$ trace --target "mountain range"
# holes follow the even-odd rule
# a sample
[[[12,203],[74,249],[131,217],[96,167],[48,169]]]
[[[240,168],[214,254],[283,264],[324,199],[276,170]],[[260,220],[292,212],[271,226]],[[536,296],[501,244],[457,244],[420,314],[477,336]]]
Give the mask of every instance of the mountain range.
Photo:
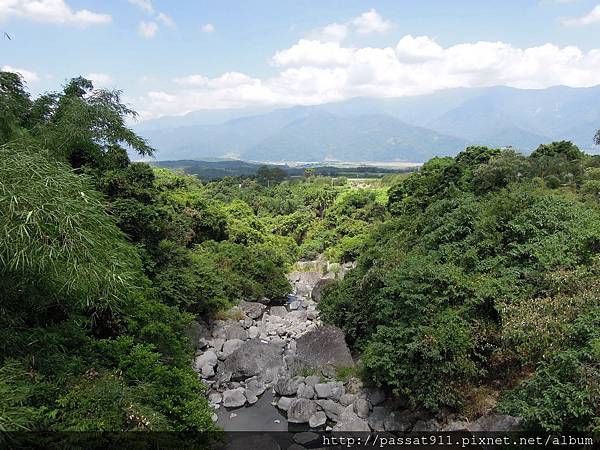
[[[177,117],[165,117],[140,123],[134,128],[158,150],[156,157],[160,160],[195,159],[214,157],[233,157],[251,161],[395,161],[422,162],[434,156],[454,155],[468,145],[511,146],[524,153],[529,153],[540,144],[556,140],[571,140],[587,152],[598,153],[600,149],[593,145],[593,135],[600,126],[600,87],[576,88],[559,86],[541,90],[528,90],[505,87],[451,89],[422,96],[383,99],[357,98],[341,102],[320,105],[270,109],[266,108],[252,108],[233,110],[201,110]]]

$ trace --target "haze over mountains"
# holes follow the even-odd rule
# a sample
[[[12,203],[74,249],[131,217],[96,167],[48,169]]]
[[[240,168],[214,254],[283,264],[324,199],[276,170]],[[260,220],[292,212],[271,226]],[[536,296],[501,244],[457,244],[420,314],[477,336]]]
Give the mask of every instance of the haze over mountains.
[[[159,160],[196,159],[212,157],[232,157],[256,161],[397,161],[422,162],[434,156],[454,155],[468,145],[511,146],[527,154],[541,143],[564,139],[574,141],[581,149],[596,154],[599,149],[593,146],[592,137],[600,125],[600,86],[589,88],[572,88],[559,86],[542,90],[526,90],[504,87],[447,90],[424,96],[387,99],[358,98],[338,103],[273,109],[251,108],[237,110],[199,111],[179,117],[165,117],[141,123],[135,128],[159,150],[156,156]]]

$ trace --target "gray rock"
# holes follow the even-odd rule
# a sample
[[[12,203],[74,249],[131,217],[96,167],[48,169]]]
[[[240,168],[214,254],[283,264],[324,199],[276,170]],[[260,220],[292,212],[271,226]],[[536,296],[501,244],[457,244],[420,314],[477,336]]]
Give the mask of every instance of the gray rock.
[[[369,416],[370,408],[370,406],[369,401],[363,398],[357,398],[354,402],[353,404],[355,413],[361,418],[365,419]]]
[[[283,306],[274,306],[270,309],[269,313],[271,316],[280,317],[284,317],[288,314],[288,310]]]
[[[256,379],[252,380],[250,380],[246,385],[246,394],[250,393],[253,395],[258,396],[262,395],[265,391],[266,390],[266,386],[262,383]]]
[[[235,339],[244,340],[248,338],[247,333],[245,329],[241,326],[239,325],[231,325],[226,328],[226,338],[229,340],[237,340]]]
[[[203,367],[207,365],[214,366],[218,363],[218,359],[216,354],[214,351],[208,350],[201,355],[196,357],[194,365],[197,371],[201,371]]]
[[[344,409],[340,404],[335,402],[332,400],[327,399],[325,400],[316,400],[317,405],[324,411],[328,418],[332,420],[337,422],[340,415]]]
[[[249,405],[253,405],[254,404],[258,401],[258,397],[254,392],[246,390],[245,392],[245,396]]]
[[[329,397],[333,400],[338,401],[341,397],[341,396],[345,394],[345,389],[343,383],[339,382],[337,383],[331,383],[331,393]]]
[[[293,423],[307,423],[312,415],[314,415],[317,411],[317,407],[314,401],[308,399],[300,398],[296,398],[291,401],[287,412],[288,418],[288,422]]]
[[[348,394],[346,394],[342,395],[339,400],[339,403],[344,407],[349,405],[353,403],[355,399],[355,395],[346,393]]]
[[[302,398],[313,399],[315,396],[315,390],[313,386],[311,386],[307,385],[303,383],[299,385],[297,392],[297,397]]]
[[[474,422],[484,431],[489,432],[502,432],[515,431],[519,430],[522,420],[521,418],[507,415],[497,414],[489,414],[481,417]]]
[[[385,393],[382,389],[378,388],[369,388],[366,390],[367,396],[367,397],[372,405],[375,406],[380,404],[384,402],[386,397]]]
[[[251,326],[248,330],[248,336],[250,339],[254,339],[260,336],[260,329],[256,326]]]
[[[332,277],[328,277],[326,278],[322,278],[316,283],[311,291],[310,298],[318,303],[321,299],[324,291],[326,287],[334,283],[335,281]]]
[[[213,377],[215,375],[214,366],[213,366],[209,364],[205,364],[201,369],[201,377],[205,379]]]
[[[206,339],[204,338],[199,338],[197,342],[197,349],[200,350],[204,350],[208,347],[208,343]]]
[[[339,416],[338,422],[333,428],[333,432],[355,432],[370,431],[370,427],[366,421],[360,418],[355,414],[353,406],[347,406]]]
[[[225,339],[217,338],[216,339],[212,339],[210,342],[210,344],[213,348],[215,353],[221,351],[222,349],[222,347],[225,341]]]
[[[372,411],[368,418],[368,423],[371,428],[376,431],[385,431],[384,421],[387,416],[388,412],[386,408],[379,406],[375,406]]]
[[[319,411],[309,418],[309,426],[312,428],[316,428],[320,427],[326,423],[327,419],[325,412],[321,411]]]
[[[214,392],[209,394],[208,399],[211,404],[220,404],[222,400],[222,396],[221,394],[217,392]]]
[[[217,422],[218,420],[218,415],[215,413],[214,412],[211,416],[211,420],[214,422]]]
[[[300,302],[296,300],[289,303],[289,306],[290,310],[298,310],[300,306]]]
[[[281,397],[278,401],[276,405],[277,407],[278,408],[287,412],[293,398],[289,397]]]
[[[239,339],[230,339],[232,340],[227,340],[223,345],[223,353],[225,357],[226,358],[238,349],[243,345],[243,340]]]
[[[307,446],[305,445],[310,445],[312,443],[316,443],[318,439],[320,442],[320,435],[316,433],[310,432],[300,432],[302,433],[298,433],[294,434],[293,438],[294,442],[300,445]]]
[[[230,408],[235,408],[243,406],[246,402],[246,398],[244,394],[244,388],[235,388],[237,389],[226,390],[223,394],[223,406]]]
[[[265,304],[254,302],[241,301],[238,307],[243,311],[245,315],[252,319],[257,319],[261,317],[266,309]]]
[[[344,367],[349,367],[354,365],[349,349],[345,341],[343,332],[337,327],[327,325],[318,327],[297,338],[296,342],[297,346],[297,358],[309,367],[322,370],[325,366]]]
[[[319,383],[314,386],[315,390],[318,398],[328,398],[331,396],[332,392],[332,387],[330,383]]]
[[[232,372],[232,379],[237,380],[244,379],[259,375],[262,380],[270,382],[277,373],[283,362],[281,355],[283,351],[283,345],[272,343],[264,343],[257,339],[253,339],[245,342],[227,358],[224,364],[224,371]]]
[[[304,379],[303,377],[295,377],[290,379],[288,378],[280,378],[277,382],[274,387],[276,393],[282,396],[296,395],[296,394],[301,383],[303,383]]]
[[[305,382],[306,385],[313,386],[313,387],[321,381],[321,377],[317,375],[313,375],[306,377]]]
[[[246,329],[250,328],[253,324],[254,322],[251,318],[247,317],[243,319],[242,324],[245,329]]]

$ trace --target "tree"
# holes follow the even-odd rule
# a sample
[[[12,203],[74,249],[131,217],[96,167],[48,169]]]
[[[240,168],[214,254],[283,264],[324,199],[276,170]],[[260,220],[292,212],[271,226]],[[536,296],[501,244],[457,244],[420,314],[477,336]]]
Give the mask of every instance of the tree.
[[[269,167],[263,165],[257,170],[256,177],[258,182],[269,187],[273,184],[279,183],[287,177],[287,173],[282,169],[278,167]]]

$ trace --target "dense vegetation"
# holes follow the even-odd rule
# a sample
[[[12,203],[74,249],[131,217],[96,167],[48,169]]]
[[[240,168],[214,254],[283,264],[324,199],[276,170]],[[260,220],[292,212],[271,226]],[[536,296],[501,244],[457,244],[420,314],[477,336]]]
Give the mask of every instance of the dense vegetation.
[[[542,145],[527,158],[513,151],[470,147],[454,158],[433,158],[419,171],[390,188],[388,207],[394,217],[379,226],[370,236],[357,268],[327,293],[320,306],[326,319],[342,327],[354,346],[362,350],[365,369],[373,380],[388,387],[414,404],[436,409],[451,406],[476,415],[499,396],[499,409],[524,418],[529,428],[549,430],[591,431],[600,425],[600,208],[600,158],[586,156],[568,141]]]
[[[72,79],[62,90],[31,99],[18,75],[0,72],[0,281],[0,430],[215,430],[202,385],[190,365],[197,322],[222,312],[240,299],[282,299],[290,288],[284,275],[296,260],[324,256],[332,262],[358,261],[358,267],[328,289],[320,307],[324,319],[341,327],[362,358],[366,376],[416,405],[436,410],[451,407],[472,418],[496,405],[500,411],[522,416],[530,429],[584,431],[600,429],[600,158],[583,154],[568,141],[542,145],[527,158],[509,149],[470,147],[453,158],[433,158],[414,174],[390,174],[377,181],[322,176],[311,169],[291,178],[276,167],[258,167],[253,175],[205,181],[186,174],[130,161],[127,151],[147,156],[155,151],[127,127],[126,120],[136,114],[121,102],[119,91],[94,90],[88,79]]]
[[[0,413],[0,430],[21,429],[62,430],[214,430],[211,413],[203,394],[204,388],[191,368],[193,349],[191,343],[196,318],[206,319],[242,299],[283,298],[290,288],[284,274],[296,259],[330,250],[332,258],[354,258],[370,224],[386,216],[384,191],[351,190],[344,179],[323,179],[308,171],[307,176],[291,182],[274,169],[262,170],[252,179],[228,178],[206,185],[194,177],[130,161],[127,150],[148,156],[154,151],[125,125],[127,118],[136,114],[120,101],[120,92],[95,90],[87,79],[72,79],[62,90],[31,99],[18,75],[2,72],[0,76],[0,253]],[[326,207],[336,211],[325,218]]]

